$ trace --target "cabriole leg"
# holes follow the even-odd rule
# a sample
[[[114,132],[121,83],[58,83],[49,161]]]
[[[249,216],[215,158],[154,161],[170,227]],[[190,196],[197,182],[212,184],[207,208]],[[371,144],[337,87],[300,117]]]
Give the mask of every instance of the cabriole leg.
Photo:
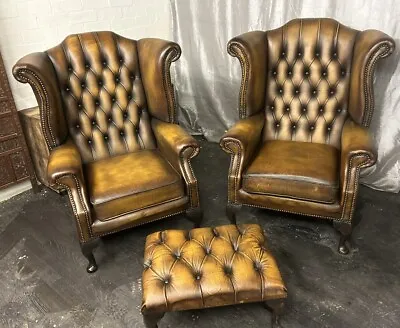
[[[338,246],[338,252],[343,255],[344,255],[348,254],[350,249],[347,245],[347,244],[350,240],[352,229],[352,225],[349,223],[347,223],[339,221],[333,221],[333,225],[336,230],[341,234]]]
[[[93,254],[94,249],[98,246],[99,242],[99,239],[95,239],[85,243],[81,243],[81,249],[83,254],[87,259],[89,263],[88,264],[86,271],[89,273],[93,273],[97,271],[98,267],[95,258]]]
[[[196,207],[198,208],[191,208],[187,210],[186,211],[186,216],[190,221],[194,223],[194,227],[196,228],[200,227],[203,217],[203,213],[200,207]]]
[[[281,326],[279,320],[280,316],[283,314],[284,310],[284,304],[285,300],[283,299],[277,299],[275,300],[269,300],[265,302],[265,306],[272,311],[272,316],[271,323],[273,328],[280,328]]]

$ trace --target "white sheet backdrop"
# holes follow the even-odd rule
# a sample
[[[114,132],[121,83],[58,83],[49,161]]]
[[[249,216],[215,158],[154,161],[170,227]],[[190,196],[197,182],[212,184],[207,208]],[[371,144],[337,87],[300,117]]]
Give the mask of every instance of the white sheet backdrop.
[[[209,140],[217,141],[221,136],[238,118],[238,95],[241,75],[239,62],[226,53],[226,44],[232,37],[251,30],[267,30],[281,26],[293,18],[305,17],[330,17],[356,29],[378,29],[392,36],[396,40],[397,48],[393,55],[378,64],[375,87],[375,112],[371,125],[379,155],[377,165],[363,172],[362,182],[373,188],[399,193],[400,187],[400,92],[398,88],[400,80],[399,49],[400,29],[400,0],[242,0],[170,0],[173,24],[173,38],[182,46],[183,56],[174,66],[176,78],[175,82],[181,108],[180,122],[194,132],[203,133]]]

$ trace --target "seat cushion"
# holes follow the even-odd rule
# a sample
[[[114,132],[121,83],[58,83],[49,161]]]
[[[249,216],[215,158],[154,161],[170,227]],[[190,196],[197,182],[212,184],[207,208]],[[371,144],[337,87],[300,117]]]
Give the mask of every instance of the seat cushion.
[[[180,230],[170,230],[153,233],[147,237],[145,246],[144,263],[145,267],[142,280],[143,290],[142,312],[161,312],[204,308],[237,304],[247,302],[260,302],[272,299],[284,299],[288,295],[276,262],[274,258],[265,245],[265,238],[262,228],[255,224],[236,225],[229,225],[212,228],[199,228],[188,231]]]
[[[94,208],[97,218],[104,221],[120,215],[125,214],[184,197],[185,193],[181,176],[173,168],[160,154],[158,150],[143,150],[105,159],[86,164],[85,168],[90,201]]]
[[[273,141],[268,141],[264,143],[253,161],[245,171],[243,175],[243,180],[242,189],[249,193],[271,195],[325,203],[333,203],[338,200],[339,178],[339,152],[335,147],[324,144],[275,140]]]

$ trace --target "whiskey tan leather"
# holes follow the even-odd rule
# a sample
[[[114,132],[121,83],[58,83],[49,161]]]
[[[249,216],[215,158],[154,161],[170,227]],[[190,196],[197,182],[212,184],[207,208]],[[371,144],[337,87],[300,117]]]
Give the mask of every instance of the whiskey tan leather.
[[[83,242],[90,240],[93,236],[91,230],[91,225],[93,221],[88,200],[88,193],[86,187],[81,158],[77,147],[70,139],[64,144],[55,148],[51,151],[47,168],[49,181],[50,183],[61,187],[67,190],[71,205],[76,221],[77,229],[80,241]]]
[[[340,183],[342,191],[341,196],[341,203],[343,207],[342,215],[343,219],[352,217],[355,204],[355,198],[357,194],[359,174],[362,168],[369,167],[375,164],[376,160],[376,152],[374,148],[372,140],[367,128],[361,126],[356,123],[350,118],[349,118],[344,125],[341,142],[341,162]]]
[[[355,122],[361,125],[368,127],[371,121],[374,108],[373,76],[376,64],[380,59],[388,56],[393,53],[395,46],[394,40],[383,32],[375,30],[367,30],[358,33],[354,46],[354,53],[353,57],[349,99],[349,111],[350,115]]]
[[[264,109],[265,99],[266,74],[268,53],[267,46],[267,41],[265,37],[265,32],[259,31],[254,31],[245,33],[230,40],[227,47],[229,54],[234,57],[237,57],[241,65],[243,74],[239,98],[239,117],[243,118],[254,115]]]
[[[132,153],[121,155],[87,164],[85,167],[90,198],[97,219],[104,221],[111,220],[119,215],[139,210],[180,198],[185,196],[182,178],[160,154],[158,150],[143,150]]]
[[[228,198],[229,202],[236,203],[236,192],[241,183],[241,177],[243,170],[253,158],[261,140],[261,133],[264,125],[263,114],[259,112],[259,114],[241,120],[236,124],[221,138],[220,145],[224,151],[231,155],[231,163],[228,175]]]
[[[228,181],[228,202],[336,220],[352,223],[360,169],[375,164],[375,155],[367,130],[361,126],[368,126],[373,110],[373,75],[376,62],[392,53],[394,48],[394,40],[382,32],[372,30],[358,31],[345,26],[332,19],[296,19],[275,30],[256,33],[258,40],[263,40],[260,33],[264,33],[265,42],[246,42],[246,54],[265,54],[266,72],[259,68],[259,63],[249,59],[247,66],[242,64],[242,84],[239,107],[242,112],[243,86],[249,85],[249,76],[258,83],[258,87],[265,87],[264,114],[258,118],[264,120],[262,136],[254,132],[255,121],[251,126],[243,125],[243,118],[221,138],[221,147],[232,155]],[[240,135],[251,145],[264,145],[252,148],[254,153],[243,165],[243,146],[237,141],[228,148],[226,137],[236,132],[241,127]],[[250,90],[254,102],[259,103],[260,97]]]
[[[189,135],[177,124],[169,124],[154,118],[152,120],[152,126],[157,142],[157,144],[162,154],[183,177],[186,183],[191,207],[195,208],[199,206],[199,196],[197,179],[195,178],[191,164],[191,159],[198,155],[200,148],[197,141],[193,137]]]
[[[151,313],[204,308],[252,302],[260,302],[273,299],[282,299],[287,297],[287,292],[275,259],[266,247],[266,242],[261,226],[253,224],[236,226],[229,225],[212,228],[201,228],[188,231],[178,230],[172,230],[162,231],[149,235],[146,240],[144,258],[144,269],[142,281],[143,289],[142,313]]]
[[[175,124],[168,123],[174,121],[176,106],[169,70],[171,63],[179,58],[180,46],[172,42],[156,39],[131,40],[111,32],[91,32],[68,36],[58,45],[44,52],[32,54],[23,58],[15,65],[13,73],[20,82],[30,84],[38,99],[43,131],[50,153],[48,168],[49,179],[55,184],[68,190],[71,205],[76,218],[80,242],[84,243],[97,237],[187,211],[200,208],[196,179],[189,161],[200,151],[196,141]],[[151,122],[159,118],[161,124],[154,124],[158,136],[156,141]]]
[[[25,56],[18,61],[13,68],[13,75],[20,83],[29,83],[31,86],[41,110],[40,115],[43,134],[47,145],[50,150],[62,144],[65,140],[68,134],[68,130],[66,125],[61,96],[59,90],[56,73],[49,57],[43,52],[29,54]]]
[[[142,39],[138,41],[138,51],[143,83],[146,89],[149,110],[152,116],[163,121],[173,123],[176,121],[176,102],[173,88],[170,76],[170,67],[171,63],[179,59],[181,52],[180,46],[176,43],[159,39],[149,38],[147,39]]]
[[[326,203],[333,203],[338,199],[339,179],[339,153],[336,148],[328,145],[302,142],[272,140],[264,143],[257,154],[253,161],[244,172],[242,187],[244,191],[251,193],[272,195]]]

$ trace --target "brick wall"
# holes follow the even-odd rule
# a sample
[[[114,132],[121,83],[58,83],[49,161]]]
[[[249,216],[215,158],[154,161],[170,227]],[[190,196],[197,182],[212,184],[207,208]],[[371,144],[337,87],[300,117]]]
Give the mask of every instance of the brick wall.
[[[14,96],[18,109],[36,106],[36,100],[29,86],[18,83],[12,76],[11,71],[12,67],[17,60],[28,53],[45,50],[61,42],[69,34],[97,30],[111,30],[121,35],[135,39],[146,37],[157,37],[171,40],[171,30],[169,4],[169,0],[0,0],[0,48],[4,60]]]

